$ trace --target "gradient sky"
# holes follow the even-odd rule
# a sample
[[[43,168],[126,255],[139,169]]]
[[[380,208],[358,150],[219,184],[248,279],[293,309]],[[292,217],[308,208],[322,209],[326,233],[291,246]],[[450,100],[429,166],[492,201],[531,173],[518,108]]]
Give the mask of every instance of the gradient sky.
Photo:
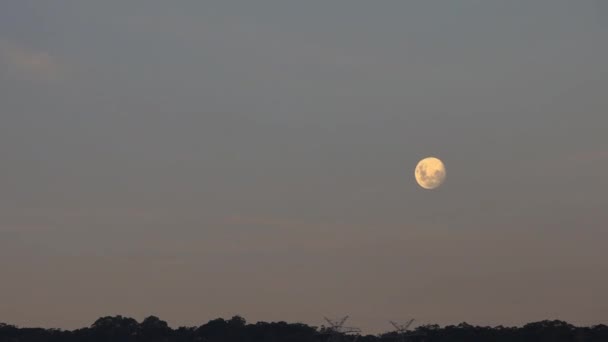
[[[0,321],[26,326],[70,328],[89,326],[98,316],[121,314],[141,319],[154,313],[175,326],[200,324],[212,318],[241,314],[250,321],[288,320],[320,325],[324,316],[352,315],[349,323],[371,333],[390,329],[388,321],[416,317],[419,323],[521,324],[529,321],[558,318],[577,324],[608,323],[608,6],[603,0],[429,1],[164,1],[156,0],[58,1],[4,0],[0,8]],[[417,187],[412,173],[419,159],[430,155],[442,158],[448,170],[447,183],[433,192]]]

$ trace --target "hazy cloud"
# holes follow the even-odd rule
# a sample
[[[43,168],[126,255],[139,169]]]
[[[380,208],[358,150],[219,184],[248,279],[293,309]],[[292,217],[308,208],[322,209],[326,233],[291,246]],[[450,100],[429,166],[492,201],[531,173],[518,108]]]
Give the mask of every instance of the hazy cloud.
[[[31,78],[47,80],[54,80],[58,78],[60,74],[60,68],[58,62],[48,52],[27,48],[0,38],[0,61],[10,72],[15,73],[18,77],[31,79]]]
[[[608,160],[608,150],[597,150],[595,151],[583,152],[576,154],[572,155],[570,158],[571,161],[576,162],[594,162]]]

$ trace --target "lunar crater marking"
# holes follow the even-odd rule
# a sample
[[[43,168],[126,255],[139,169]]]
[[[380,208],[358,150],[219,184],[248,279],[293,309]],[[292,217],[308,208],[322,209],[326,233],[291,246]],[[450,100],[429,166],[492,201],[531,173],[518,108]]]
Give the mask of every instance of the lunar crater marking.
[[[415,177],[417,182],[422,188],[427,189],[434,189],[440,186],[445,180],[446,176],[446,172],[445,167],[442,161],[437,158],[433,157],[429,157],[420,161],[417,165],[415,171]]]

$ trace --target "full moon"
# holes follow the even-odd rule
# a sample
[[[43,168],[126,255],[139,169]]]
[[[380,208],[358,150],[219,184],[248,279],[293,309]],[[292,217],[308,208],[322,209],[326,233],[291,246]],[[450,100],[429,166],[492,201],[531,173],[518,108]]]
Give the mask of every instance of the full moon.
[[[446,175],[446,171],[445,167],[443,163],[440,159],[433,157],[428,157],[421,160],[417,165],[415,169],[415,177],[417,182],[422,188],[427,189],[434,189],[438,187],[445,181]]]

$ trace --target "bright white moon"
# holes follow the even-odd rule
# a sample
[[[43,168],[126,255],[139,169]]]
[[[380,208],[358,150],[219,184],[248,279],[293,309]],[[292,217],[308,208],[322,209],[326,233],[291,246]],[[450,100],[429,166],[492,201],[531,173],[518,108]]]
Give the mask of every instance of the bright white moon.
[[[417,165],[415,171],[415,177],[417,182],[422,188],[427,189],[434,189],[440,186],[444,181],[446,177],[446,171],[445,167],[443,163],[440,159],[433,157],[429,157],[421,160]]]

